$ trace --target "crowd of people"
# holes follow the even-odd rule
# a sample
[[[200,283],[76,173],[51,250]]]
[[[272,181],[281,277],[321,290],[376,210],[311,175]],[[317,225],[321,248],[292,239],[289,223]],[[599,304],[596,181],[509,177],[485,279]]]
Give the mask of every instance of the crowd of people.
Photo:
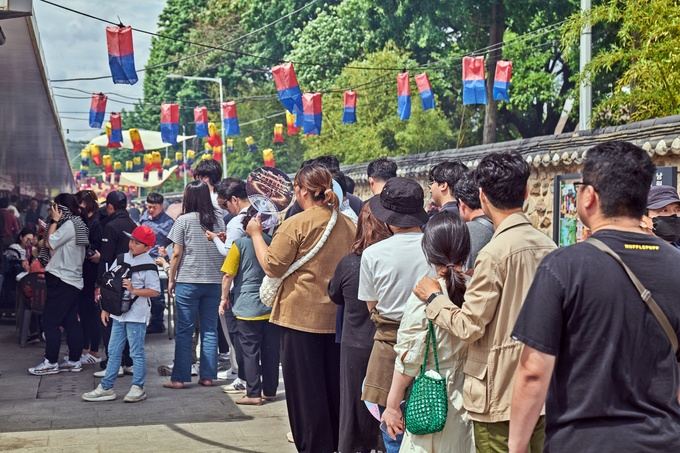
[[[382,157],[367,168],[372,197],[364,202],[352,194],[354,183],[341,172],[337,158],[325,156],[304,162],[293,180],[295,201],[275,228],[263,228],[264,219],[248,201],[245,182],[234,178],[221,179],[221,166],[213,160],[200,162],[184,192],[181,214],[175,221],[163,212],[163,195],[150,193],[138,222],[129,217],[127,197],[121,192],[109,193],[102,208],[91,191],[59,195],[22,230],[12,224],[1,199],[5,233],[17,238],[6,248],[23,261],[19,272],[44,272],[48,295],[41,321],[45,344],[45,360],[28,372],[39,375],[81,371],[86,364],[100,364],[101,384],[81,397],[87,401],[113,401],[115,379],[126,372],[134,377],[125,402],[145,400],[144,334],[164,332],[165,293],[175,303],[177,314],[174,362],[159,368],[168,389],[185,389],[197,375],[199,385],[211,387],[224,378],[223,392],[241,395],[235,403],[256,406],[277,399],[280,363],[293,442],[300,452],[523,452],[593,450],[680,451],[680,374],[678,346],[680,308],[674,299],[680,288],[674,273],[680,262],[680,199],[674,186],[650,187],[656,169],[644,149],[618,140],[590,148],[577,189],[577,213],[590,232],[588,241],[560,249],[523,214],[531,167],[516,151],[485,155],[473,171],[458,161],[439,163],[429,172],[429,195],[439,212],[431,216],[425,210],[425,192],[417,181],[397,176],[397,163]],[[414,417],[431,418],[442,414],[408,412],[425,396],[422,390],[409,391],[425,376],[445,386],[444,419],[438,429],[413,430]],[[131,308],[123,313],[108,312],[103,303],[111,276],[121,267],[129,269],[121,283]],[[63,329],[67,341],[68,355],[59,361]],[[228,354],[232,368],[218,370]],[[166,272],[167,280],[160,278],[154,263]],[[99,356],[102,342],[107,358]]]

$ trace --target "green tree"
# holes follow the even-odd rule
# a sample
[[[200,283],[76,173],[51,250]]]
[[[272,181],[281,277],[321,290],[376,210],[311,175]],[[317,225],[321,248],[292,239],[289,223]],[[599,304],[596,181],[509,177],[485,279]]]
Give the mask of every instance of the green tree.
[[[680,54],[676,51],[680,45],[680,5],[674,0],[630,0],[625,2],[610,1],[593,7],[590,11],[572,16],[564,33],[563,44],[566,48],[577,47],[581,28],[589,21],[592,26],[594,35],[615,25],[617,31],[614,42],[609,46],[596,52],[579,80],[595,82],[614,73],[621,75],[611,86],[611,91],[596,104],[593,113],[593,125],[598,126],[623,123],[678,114],[680,110],[680,101],[678,93],[680,89]]]

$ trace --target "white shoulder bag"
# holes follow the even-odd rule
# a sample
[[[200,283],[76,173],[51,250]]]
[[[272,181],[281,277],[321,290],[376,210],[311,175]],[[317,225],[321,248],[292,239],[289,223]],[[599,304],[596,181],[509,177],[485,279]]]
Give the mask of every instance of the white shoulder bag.
[[[260,287],[259,293],[262,303],[268,307],[272,307],[280,286],[285,278],[286,278],[313,258],[325,243],[337,221],[338,213],[336,209],[333,209],[331,217],[322,236],[314,247],[304,256],[293,263],[281,278],[271,277],[265,276]]]

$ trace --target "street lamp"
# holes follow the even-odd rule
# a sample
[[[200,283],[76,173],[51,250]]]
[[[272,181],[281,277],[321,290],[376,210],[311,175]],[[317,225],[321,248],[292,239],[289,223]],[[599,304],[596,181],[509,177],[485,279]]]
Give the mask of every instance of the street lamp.
[[[220,110],[222,138],[223,148],[222,152],[223,168],[223,178],[226,178],[227,174],[227,155],[225,146],[226,146],[223,111],[222,106],[223,102],[223,87],[221,78],[200,77],[196,76],[188,76],[176,74],[167,74],[165,77],[175,79],[182,79],[204,81],[214,82],[219,84],[220,104]]]

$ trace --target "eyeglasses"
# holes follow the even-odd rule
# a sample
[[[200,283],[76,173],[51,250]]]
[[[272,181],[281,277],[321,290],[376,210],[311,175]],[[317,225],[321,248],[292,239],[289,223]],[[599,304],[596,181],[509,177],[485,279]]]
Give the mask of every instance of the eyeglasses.
[[[578,191],[580,187],[589,185],[590,186],[592,187],[595,192],[597,192],[597,189],[593,184],[586,181],[581,181],[577,182],[574,182],[573,185],[575,190]]]

